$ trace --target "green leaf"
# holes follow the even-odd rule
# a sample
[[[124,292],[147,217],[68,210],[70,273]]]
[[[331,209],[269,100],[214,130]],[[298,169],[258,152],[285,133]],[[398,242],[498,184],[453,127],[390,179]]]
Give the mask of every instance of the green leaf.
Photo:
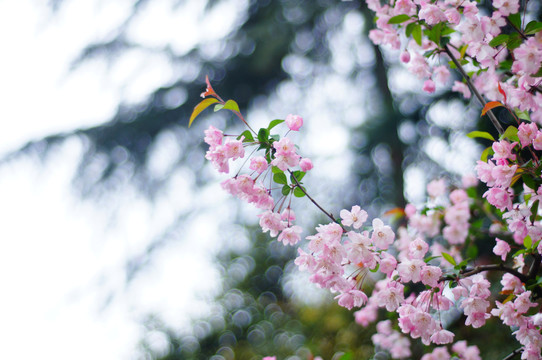
[[[258,141],[261,143],[267,143],[269,139],[269,130],[265,128],[261,128],[258,132]]]
[[[416,23],[412,30],[412,36],[413,38],[420,47],[422,44],[422,30],[420,25]]]
[[[214,108],[214,112],[216,112],[223,109],[224,107],[224,105],[222,104],[216,104]]]
[[[467,136],[471,138],[484,138],[493,141],[495,141],[494,137],[489,133],[488,132],[480,131],[473,131],[467,134]]]
[[[527,174],[523,174],[521,177],[525,185],[526,185],[530,188],[536,191],[538,188],[533,178]]]
[[[488,147],[482,152],[481,157],[481,161],[486,162],[487,162],[489,156],[494,154],[494,151],[491,146],[489,147]]]
[[[281,191],[284,196],[285,196],[289,195],[291,191],[291,187],[287,185],[285,185],[283,186]]]
[[[441,48],[443,48],[447,45],[448,45],[450,41],[450,37],[446,36],[442,36],[444,35],[442,34],[441,33],[440,42],[439,44]]]
[[[337,359],[340,360],[353,360],[354,358],[352,352],[348,352],[343,354]]]
[[[274,119],[276,120],[272,120],[269,124],[267,128],[269,131],[276,126],[284,122],[286,120],[278,119]]]
[[[515,108],[514,111],[517,117],[520,119],[527,121],[531,121],[530,117],[529,112],[528,110],[520,111],[519,109]]]
[[[454,267],[456,270],[460,270],[466,268],[467,265],[470,260],[470,258],[468,258],[462,261]]]
[[[460,60],[464,58],[466,51],[468,48],[468,44],[464,45],[460,48]],[[455,67],[455,64],[454,65]]]
[[[285,173],[282,170],[275,166],[272,166],[272,173],[274,174]]]
[[[369,269],[371,272],[376,273],[378,271],[379,267],[380,264],[378,262],[375,267],[376,268],[370,269]]]
[[[539,200],[536,200],[533,204],[531,208],[531,214],[532,214],[530,218],[532,224],[536,219],[536,218],[538,211],[539,204]]]
[[[510,36],[508,41],[507,42],[507,48],[510,50],[512,50],[520,46],[522,43],[523,42],[519,34],[517,33],[512,33]]]
[[[288,184],[286,176],[284,173],[275,173],[273,177],[274,182],[278,184],[282,184],[286,185]]]
[[[538,22],[533,20],[526,25],[524,32],[527,35],[535,34],[537,32],[541,30],[542,30],[542,22]]]
[[[238,141],[241,137],[242,136],[244,136],[244,138],[243,142],[254,142],[254,139],[251,132],[249,130],[246,130],[240,134],[237,138]]]
[[[516,13],[509,16],[508,19],[511,23],[519,29],[521,29],[521,17],[520,13]]]
[[[512,255],[513,258],[519,255],[524,254],[528,251],[526,249],[522,249],[517,251]]]
[[[538,71],[534,74],[530,75],[533,77],[542,77],[542,66],[541,66]]]
[[[457,31],[447,26],[444,26],[441,32],[441,34],[442,36],[449,35]]]
[[[307,173],[298,170],[296,171],[295,171],[290,175],[290,179],[292,183],[295,183],[294,176],[296,180],[297,179],[298,182],[302,182],[301,181],[306,174]]]
[[[229,110],[236,112],[240,112],[238,104],[233,100],[227,100],[223,108]]]
[[[296,187],[294,190],[294,196],[299,197],[303,197],[305,196],[305,192],[299,187]]]
[[[517,135],[518,129],[514,126],[510,125],[501,136],[500,139],[507,139],[515,141],[519,141],[519,139]]]
[[[441,253],[445,260],[451,264],[452,265],[456,266],[457,263],[456,262],[454,258],[450,255],[447,253],[443,252]]]
[[[215,103],[216,103],[220,102],[215,98],[206,98],[194,107],[193,111],[190,117],[188,127],[190,127],[195,118],[204,110],[209,106]]]
[[[418,23],[410,23],[406,26],[405,33],[406,37],[410,37],[414,28],[417,24]]]
[[[509,35],[505,34],[501,34],[497,36],[490,41],[489,44],[492,47],[496,47],[502,44],[507,42],[509,39]]]
[[[471,244],[467,249],[466,253],[468,258],[476,259],[478,254],[478,248],[475,244]]]
[[[530,235],[528,235],[524,238],[523,243],[523,244],[526,249],[530,249],[532,245],[532,237],[531,239]]]
[[[406,21],[410,19],[410,16],[409,16],[405,14],[400,14],[402,15],[393,16],[393,17],[389,19],[388,24],[398,24]]]
[[[441,35],[441,31],[444,24],[442,23],[438,23],[432,27],[428,34],[428,38],[432,41],[437,44],[439,44]]]
[[[506,61],[502,61],[499,65],[499,69],[505,71],[507,71],[511,70],[511,69],[513,62],[512,60],[504,60]]]
[[[426,263],[428,263],[432,260],[440,257],[442,256],[431,256],[424,259],[425,264]]]

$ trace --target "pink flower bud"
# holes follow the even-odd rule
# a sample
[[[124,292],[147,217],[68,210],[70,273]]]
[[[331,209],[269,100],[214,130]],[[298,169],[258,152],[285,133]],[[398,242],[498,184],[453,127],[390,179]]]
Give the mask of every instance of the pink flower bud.
[[[410,61],[410,54],[406,49],[401,53],[400,57],[400,61],[406,64],[407,63]]]
[[[434,81],[430,79],[429,79],[425,81],[423,87],[423,91],[428,92],[426,93],[431,93],[435,92],[436,87]]]
[[[310,159],[308,158],[302,158],[299,163],[299,165],[300,167],[303,172],[307,172],[313,168],[313,165]]]
[[[303,120],[302,116],[289,114],[286,118],[286,120],[285,121],[290,130],[294,131],[298,131],[301,127],[303,124]]]

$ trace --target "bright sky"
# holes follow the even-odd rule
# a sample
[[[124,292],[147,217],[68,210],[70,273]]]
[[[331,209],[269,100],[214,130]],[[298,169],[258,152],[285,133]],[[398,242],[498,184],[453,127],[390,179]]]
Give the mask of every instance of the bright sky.
[[[33,158],[23,158],[0,167],[0,220],[0,281],[3,289],[0,301],[1,337],[0,358],[18,359],[39,358],[72,359],[131,359],[143,333],[142,320],[149,312],[158,312],[181,329],[187,325],[187,313],[197,317],[209,310],[202,298],[211,296],[218,279],[209,263],[213,227],[205,223],[189,243],[178,240],[156,254],[155,260],[142,276],[126,287],[123,268],[127,259],[141,252],[152,238],[174,221],[174,216],[187,207],[190,201],[189,182],[183,174],[173,175],[169,186],[175,190],[158,199],[156,207],[151,207],[143,197],[129,188],[121,194],[112,194],[113,209],[75,197],[71,182],[81,149],[79,141],[73,140],[67,142],[42,165]],[[174,75],[174,68],[162,57],[135,51],[123,57],[109,69],[103,62],[91,61],[74,72],[69,72],[70,64],[84,46],[94,40],[105,39],[125,17],[132,5],[132,0],[100,1],[67,1],[57,14],[52,14],[45,1],[37,0],[0,1],[0,31],[3,35],[3,54],[0,60],[0,117],[4,126],[0,136],[0,154],[4,154],[42,136],[101,123],[111,117],[120,101],[135,102],[142,100],[157,85],[167,83]],[[183,53],[198,41],[214,41],[221,34],[196,31],[203,11],[204,1],[187,2],[190,8],[172,9],[168,0],[155,0],[145,12],[145,16],[138,16],[128,32],[130,39],[151,46],[171,45],[176,52]],[[227,15],[225,6],[209,16]],[[223,193],[214,187],[212,200]],[[193,225],[200,225],[203,220],[195,217]],[[117,295],[108,302],[108,293]],[[224,17],[233,22],[235,15]],[[221,31],[232,24],[224,24]]]

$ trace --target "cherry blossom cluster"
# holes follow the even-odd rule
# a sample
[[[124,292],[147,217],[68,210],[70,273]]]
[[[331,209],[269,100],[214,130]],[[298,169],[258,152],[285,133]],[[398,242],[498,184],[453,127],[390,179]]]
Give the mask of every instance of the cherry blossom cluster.
[[[226,140],[222,131],[211,125],[205,132],[204,141],[210,146],[205,156],[219,172],[229,174],[229,163],[245,157],[245,147],[258,145],[262,149],[266,150],[264,156],[259,155],[250,157],[249,170],[253,171],[249,174],[237,174],[233,177],[225,180],[221,183],[223,189],[229,193],[255,206],[266,211],[258,216],[263,233],[268,232],[286,245],[294,245],[300,241],[301,227],[293,224],[295,220],[295,214],[289,205],[281,212],[280,210],[286,199],[286,195],[290,194],[292,189],[300,186],[302,177],[313,168],[310,158],[302,158],[296,152],[296,147],[292,140],[287,137],[277,140],[278,135],[270,136],[268,128],[266,137],[260,136],[258,140],[254,140],[250,132],[246,133],[249,138],[245,138],[245,135],[240,135],[236,138]],[[282,201],[277,207],[272,194],[272,184],[266,187],[263,182],[269,173],[274,174],[273,178],[275,182],[279,182],[285,186],[288,194],[282,196]],[[303,118],[297,115],[289,114],[284,121],[290,131],[299,131],[303,124]],[[284,172],[295,171],[292,175],[293,182],[289,186]],[[212,93],[217,96],[214,91],[211,86]],[[282,194],[286,193],[283,189]]]
[[[274,120],[265,128],[254,131],[242,116],[234,100],[223,101],[208,83],[203,101],[196,107],[190,121],[206,107],[215,104],[215,110],[229,109],[250,129],[230,138],[212,126],[205,132],[205,142],[210,146],[206,156],[220,173],[229,173],[231,163],[245,157],[245,147],[258,147],[233,176],[221,183],[225,190],[264,211],[258,215],[261,229],[285,245],[297,245],[301,240],[302,227],[294,225],[295,215],[290,203],[297,197],[306,197],[331,219],[329,223],[319,225],[299,248],[295,262],[300,270],[308,272],[310,281],[333,292],[338,304],[348,309],[359,308],[354,314],[356,323],[365,326],[378,320],[379,312],[386,311],[393,314],[392,319],[379,322],[372,343],[395,359],[411,357],[409,337],[436,347],[422,359],[481,359],[478,348],[456,340],[454,335],[440,319],[452,309],[461,310],[465,325],[480,328],[493,318],[509,326],[521,346],[517,352],[524,359],[542,359],[542,316],[537,311],[542,294],[542,225],[539,205],[542,200],[542,164],[539,160],[542,149],[542,92],[539,87],[542,76],[542,23],[535,21],[523,25],[519,0],[494,0],[489,14],[479,9],[476,2],[468,0],[366,0],[368,7],[376,13],[376,28],[369,33],[373,42],[402,50],[399,57],[412,73],[424,81],[424,91],[434,92],[437,84],[446,85],[450,78],[449,66],[441,63],[445,56],[464,78],[462,82],[456,81],[452,88],[468,98],[473,93],[484,105],[483,114],[498,106],[504,107],[517,123],[504,131],[496,118],[492,120],[500,137],[479,131],[470,136],[490,139],[492,143],[475,167],[476,176],[464,177],[462,186],[448,186],[443,178],[427,185],[428,200],[424,206],[408,205],[402,210],[399,226],[393,228],[380,217],[371,218],[359,205],[340,210],[338,219],[323,209],[309,194],[302,182],[304,175],[314,167],[309,158],[302,158],[288,133],[302,128],[303,120],[299,115],[288,115],[285,120]],[[282,138],[270,130],[284,122],[289,130]],[[478,254],[480,241],[491,241],[491,253]],[[501,274],[498,293],[492,285],[496,274]],[[248,161],[248,172],[240,174]],[[450,349],[439,345],[452,344]]]
[[[366,0],[369,8],[375,12],[378,19],[376,23],[377,29],[371,30],[369,36],[375,44],[387,45],[396,50],[403,48],[400,59],[403,63],[408,64],[408,70],[424,82],[423,89],[427,92],[434,92],[437,85],[447,85],[451,74],[446,66],[440,64],[439,57],[445,53],[459,59],[474,70],[471,74],[475,86],[488,100],[497,101],[506,100],[498,88],[499,82],[507,96],[507,104],[522,111],[532,111],[532,120],[542,124],[542,94],[539,90],[542,58],[542,34],[539,23],[535,21],[521,31],[520,0],[494,0],[492,15],[486,15],[478,9],[478,2],[467,0],[440,0],[434,1],[414,0],[385,1],[384,5],[380,0]],[[465,82],[455,81],[452,89],[461,93],[468,99],[471,95],[471,91]],[[511,24],[519,31],[511,34],[502,31]]]

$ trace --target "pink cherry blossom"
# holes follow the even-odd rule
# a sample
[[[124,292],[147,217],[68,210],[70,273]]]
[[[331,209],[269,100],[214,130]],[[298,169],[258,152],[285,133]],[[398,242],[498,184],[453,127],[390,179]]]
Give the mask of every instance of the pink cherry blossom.
[[[344,209],[340,211],[340,216],[342,220],[342,224],[346,226],[351,226],[355,229],[359,229],[367,219],[368,215],[366,211],[361,209],[358,205],[352,207],[351,212]]]
[[[380,219],[377,218],[372,221],[373,228],[373,232],[371,237],[371,241],[380,249],[387,249],[393,242],[395,238],[395,235],[393,231],[390,227],[385,225]]]
[[[410,53],[405,49],[402,53],[401,51],[400,60],[401,62],[407,64],[410,60]]]
[[[285,122],[289,129],[293,131],[299,131],[303,124],[303,120],[302,116],[289,114],[286,118]]]
[[[401,283],[394,281],[390,281],[384,289],[380,290],[377,295],[378,307],[385,307],[387,311],[395,311],[400,305],[404,300],[404,287]]]
[[[501,256],[502,261],[505,261],[506,259],[507,254],[511,251],[510,245],[506,242],[497,238],[495,248],[494,246],[493,251],[496,255]]]
[[[433,334],[430,339],[434,343],[439,345],[444,344],[452,343],[454,338],[454,334],[451,332],[447,330],[441,329]]]
[[[502,140],[498,142],[494,142],[492,145],[492,149],[493,149],[495,153],[492,157],[496,160],[502,159],[509,160],[513,161],[516,160],[516,155],[511,152],[518,143],[516,142],[510,143],[505,140]]]
[[[444,179],[437,179],[439,180],[434,180],[430,182],[427,186],[427,191],[429,196],[433,198],[439,197],[440,196],[444,194],[446,190],[446,183]]]
[[[283,229],[278,238],[278,242],[283,242],[284,245],[293,245],[297,244],[300,240],[300,235],[303,229],[299,226],[295,225],[294,226],[288,227],[284,229]]]
[[[426,266],[425,261],[417,259],[407,260],[402,262],[397,266],[397,270],[402,282],[405,283],[410,281],[417,282],[421,281],[421,272],[422,268]]]
[[[483,194],[483,198],[487,198],[488,202],[501,210],[508,209],[512,208],[512,195],[509,190],[498,188],[491,188]]]
[[[517,296],[517,297],[514,301],[514,307],[519,314],[524,314],[528,311],[530,307],[537,307],[538,305],[537,303],[531,302],[530,298],[531,296],[531,291],[527,291],[523,293]]]
[[[354,289],[347,292],[341,294],[335,297],[335,299],[338,299],[338,304],[350,310],[354,307],[359,307],[366,303],[368,299],[364,292]]]
[[[397,266],[397,261],[395,257],[387,252],[383,252],[381,255],[382,257],[380,261],[379,271],[385,274],[389,277],[391,277],[391,275],[396,268]]]
[[[542,150],[542,132],[540,131],[539,130],[536,134],[535,138],[533,140],[533,148],[536,150]]]
[[[252,170],[256,171],[257,173],[261,173],[267,169],[268,167],[268,163],[266,159],[262,156],[257,156],[252,158],[251,159],[251,160],[249,168]]]
[[[238,140],[231,141],[225,144],[225,156],[230,159],[235,160],[239,158],[243,158],[245,154],[242,141],[245,138],[243,137],[240,138],[242,139]]]
[[[299,162],[300,169],[304,172],[308,172],[309,171],[313,168],[313,164],[311,160],[308,158],[302,158]]]
[[[430,79],[426,80],[425,79],[422,90],[428,93],[434,93],[436,89],[436,86],[433,80]]]
[[[419,18],[426,21],[427,25],[434,25],[440,22],[446,22],[447,18],[442,10],[438,6],[422,2],[420,11],[418,13]]]
[[[443,65],[435,67],[434,66],[433,73],[433,79],[438,83],[443,85],[447,83],[450,77],[450,73],[447,67]]]
[[[216,128],[211,125],[208,129],[204,131],[205,135],[204,140],[208,145],[210,145],[211,150],[213,150],[218,146],[222,144],[223,136],[223,132]]]
[[[448,9],[444,11],[444,13],[448,21],[452,24],[457,25],[459,24],[461,19],[461,15],[457,9],[455,8],[448,8]]]
[[[420,238],[419,237],[409,244],[409,258],[412,259],[423,259],[429,248],[429,245],[424,241]]]
[[[455,91],[461,93],[465,99],[469,99],[471,97],[471,93],[470,90],[466,84],[459,81],[454,81],[454,85],[452,87],[452,91]]]
[[[438,286],[438,281],[439,279],[442,275],[442,271],[439,267],[433,266],[426,266],[421,269],[420,276],[422,283],[429,286],[434,287]]]
[[[497,9],[502,16],[507,16],[511,14],[517,13],[519,9],[519,1],[517,0],[493,0],[493,4],[492,2],[493,7]]]
[[[270,211],[265,212],[265,213],[258,215],[260,218],[260,225],[264,233],[268,231],[270,232],[270,236],[273,237],[277,236],[281,230],[282,231],[285,227],[285,224],[281,220],[280,214]]]

